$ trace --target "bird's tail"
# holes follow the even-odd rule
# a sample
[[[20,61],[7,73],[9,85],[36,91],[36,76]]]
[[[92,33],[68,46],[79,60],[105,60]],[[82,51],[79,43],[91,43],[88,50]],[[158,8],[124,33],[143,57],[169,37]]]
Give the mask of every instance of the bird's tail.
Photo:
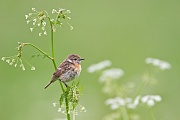
[[[45,89],[53,82],[51,81],[43,88]]]

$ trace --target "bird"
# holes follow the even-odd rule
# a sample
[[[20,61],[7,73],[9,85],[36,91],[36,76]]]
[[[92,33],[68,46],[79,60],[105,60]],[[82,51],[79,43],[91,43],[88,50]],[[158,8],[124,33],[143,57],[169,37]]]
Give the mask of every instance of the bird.
[[[63,82],[66,87],[70,87],[65,83],[73,80],[80,75],[82,67],[81,69],[81,61],[86,59],[80,57],[80,56],[76,54],[72,54],[68,56],[59,66],[55,71],[52,76],[51,80],[50,81],[44,88],[45,89],[50,85],[57,80],[61,81],[62,82]]]

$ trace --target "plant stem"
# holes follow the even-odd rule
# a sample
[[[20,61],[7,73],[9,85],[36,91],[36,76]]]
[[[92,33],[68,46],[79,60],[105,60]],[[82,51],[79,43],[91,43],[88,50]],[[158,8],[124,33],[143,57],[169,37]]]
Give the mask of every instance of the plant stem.
[[[155,118],[151,107],[149,107],[149,109],[150,115],[152,120],[155,120]]]
[[[76,116],[76,110],[74,108],[73,113],[73,120],[75,120]]]
[[[129,120],[129,117],[125,106],[122,106],[121,109],[123,120]]]
[[[137,91],[134,97],[135,98],[139,95],[145,86],[146,85],[146,81],[143,81],[141,85]]]
[[[49,19],[51,31],[51,40],[52,54],[53,59],[55,55],[54,54],[54,38],[53,25],[50,20],[51,19]],[[67,120],[70,120],[69,107],[68,100],[69,99],[65,98],[66,110]],[[61,81],[59,81],[62,91],[65,92],[65,90],[64,89]],[[54,59],[52,61],[55,69],[56,71],[57,67]],[[49,18],[49,17],[48,16],[48,18]]]
[[[52,24],[51,26],[51,41],[52,53],[52,57],[54,58],[54,40],[53,35]],[[52,60],[53,62],[53,64],[56,71],[57,67],[55,61],[56,60]]]
[[[43,54],[47,57],[52,60],[54,60],[54,58],[53,58],[46,53],[42,50],[36,46],[31,43],[22,43],[24,46],[29,45],[33,47]]]
[[[141,93],[143,89],[150,81],[150,75],[147,73],[143,75],[146,77],[144,77],[142,82],[134,97],[135,99],[136,97],[137,96]]]

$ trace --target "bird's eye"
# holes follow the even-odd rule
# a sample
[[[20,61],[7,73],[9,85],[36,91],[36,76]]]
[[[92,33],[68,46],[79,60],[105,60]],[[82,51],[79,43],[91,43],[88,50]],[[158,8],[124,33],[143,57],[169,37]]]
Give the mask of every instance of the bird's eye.
[[[74,60],[77,60],[75,57]]]

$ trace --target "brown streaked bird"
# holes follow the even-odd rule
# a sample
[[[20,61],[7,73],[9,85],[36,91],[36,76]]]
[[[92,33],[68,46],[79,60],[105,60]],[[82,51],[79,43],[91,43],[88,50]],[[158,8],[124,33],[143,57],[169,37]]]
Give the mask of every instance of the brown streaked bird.
[[[53,74],[51,81],[45,86],[45,90],[49,85],[57,80],[59,80],[64,83],[67,88],[69,86],[65,83],[70,81],[72,80],[78,76],[80,75],[81,69],[81,64],[80,64],[82,60],[86,60],[82,58],[78,55],[76,54],[72,54],[70,55],[61,63],[57,69]]]

